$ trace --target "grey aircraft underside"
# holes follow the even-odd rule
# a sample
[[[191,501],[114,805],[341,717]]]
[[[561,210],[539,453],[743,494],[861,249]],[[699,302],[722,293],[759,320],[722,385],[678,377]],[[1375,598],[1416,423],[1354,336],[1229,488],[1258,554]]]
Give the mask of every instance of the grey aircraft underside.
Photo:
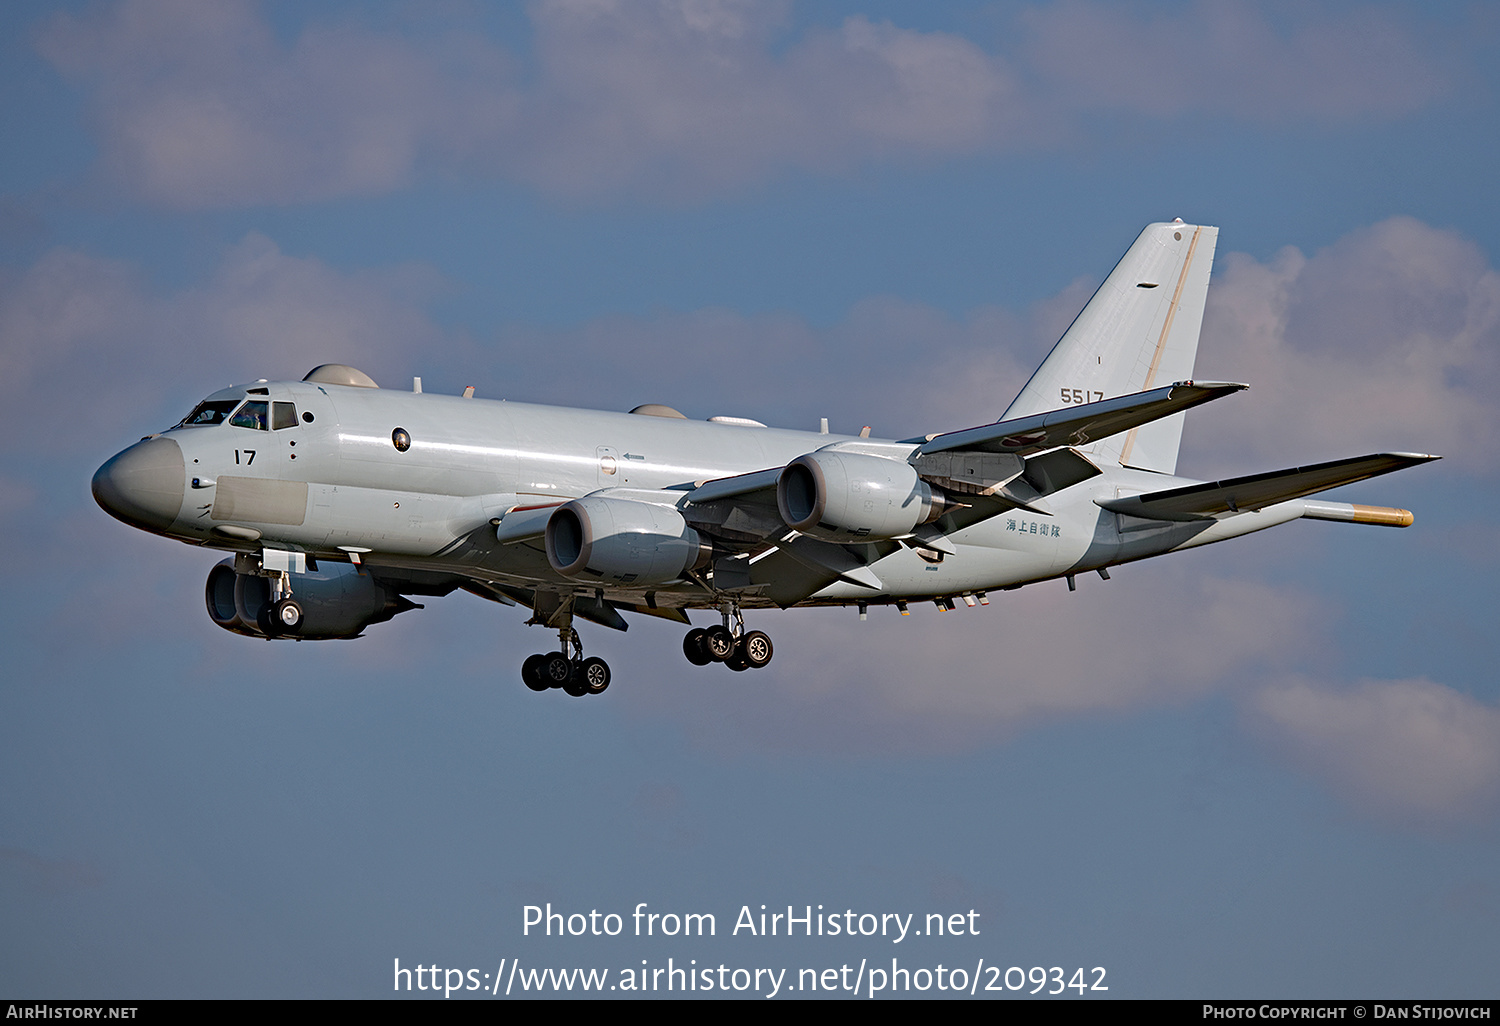
[[[690,623],[687,609],[716,609],[720,623],[688,632],[683,651],[693,663],[724,662],[736,671],[766,665],[773,652],[768,636],[745,627],[744,610],[814,605],[895,606],[904,614],[910,601],[989,603],[988,593],[1078,574],[1242,535],[1302,517],[1403,527],[1413,522],[1405,510],[1312,500],[1305,496],[1437,458],[1404,453],[1379,454],[1213,482],[1175,476],[1184,411],[1247,386],[1191,379],[1218,229],[1175,222],[1148,225],[997,423],[901,441],[777,429],[727,417],[701,423],[654,404],[623,414],[517,403],[382,389],[353,367],[325,363],[301,381],[260,382],[216,391],[175,427],[144,439],[104,463],[92,481],[102,508],[133,527],[233,554],[211,569],[205,589],[209,616],[227,630],[260,638],[347,639],[416,605],[408,596],[445,595],[457,589],[533,611],[530,621],[559,631],[560,650],[526,658],[521,677],[535,691],[558,686],[577,696],[604,691],[611,676],[603,659],[584,658],[575,618],[623,630],[632,611]]]

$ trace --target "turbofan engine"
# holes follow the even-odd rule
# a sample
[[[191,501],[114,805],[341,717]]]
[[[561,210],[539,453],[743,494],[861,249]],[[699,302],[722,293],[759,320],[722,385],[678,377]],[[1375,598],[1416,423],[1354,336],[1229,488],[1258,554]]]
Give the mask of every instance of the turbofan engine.
[[[890,539],[911,533],[915,528],[938,518],[949,505],[941,490],[920,479],[914,467],[903,461],[861,453],[819,451],[798,456],[783,469],[777,482],[777,502],[782,517],[790,527],[821,540],[844,543],[868,539]]]
[[[712,549],[674,508],[638,501],[588,496],[565,503],[550,515],[545,532],[546,552],[551,566],[563,576],[619,584],[657,584],[677,579],[686,571],[704,566],[711,560]]]
[[[270,579],[256,574],[236,574],[232,557],[212,567],[206,583],[205,595],[208,614],[215,624],[231,631],[253,637],[288,637],[318,640],[355,638],[370,624],[382,622],[416,605],[370,577],[345,564],[326,563],[316,571],[291,575],[292,598],[300,615],[294,624],[277,619],[279,606],[273,602]]]

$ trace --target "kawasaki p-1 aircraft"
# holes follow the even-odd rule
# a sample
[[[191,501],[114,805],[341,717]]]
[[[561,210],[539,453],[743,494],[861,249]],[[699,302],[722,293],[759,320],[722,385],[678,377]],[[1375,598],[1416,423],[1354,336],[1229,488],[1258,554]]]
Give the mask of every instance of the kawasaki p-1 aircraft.
[[[520,675],[533,691],[557,687],[577,696],[602,692],[611,680],[606,662],[583,656],[578,619],[624,631],[633,612],[689,623],[688,609],[716,610],[720,622],[688,631],[682,648],[693,664],[724,663],[734,670],[763,667],[773,658],[769,636],[744,624],[747,610],[817,605],[896,606],[904,615],[910,602],[988,604],[989,593],[1079,574],[1263,530],[1300,517],[1403,527],[1413,521],[1405,510],[1312,500],[1305,496],[1437,458],[1390,452],[1206,483],[1174,476],[1185,410],[1247,387],[1192,378],[1217,229],[1174,222],[1147,226],[998,422],[896,441],[778,429],[734,417],[692,422],[668,406],[646,405],[621,414],[481,399],[385,389],[351,366],[324,364],[299,381],[257,382],[212,393],[175,427],[139,441],[104,464],[93,477],[93,493],[106,511],[134,527],[233,554],[212,568],[205,583],[208,614],[222,628],[261,638],[348,639],[429,597],[460,590],[533,611],[529,622],[559,631],[558,650],[525,658]]]

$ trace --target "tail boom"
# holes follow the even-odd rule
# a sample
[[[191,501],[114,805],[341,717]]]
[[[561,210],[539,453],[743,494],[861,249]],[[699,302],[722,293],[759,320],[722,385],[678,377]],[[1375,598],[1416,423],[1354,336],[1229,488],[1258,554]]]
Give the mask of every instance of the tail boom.
[[[1310,500],[1304,500],[1303,518],[1404,528],[1413,525],[1414,513],[1405,509],[1357,504],[1338,503]]]

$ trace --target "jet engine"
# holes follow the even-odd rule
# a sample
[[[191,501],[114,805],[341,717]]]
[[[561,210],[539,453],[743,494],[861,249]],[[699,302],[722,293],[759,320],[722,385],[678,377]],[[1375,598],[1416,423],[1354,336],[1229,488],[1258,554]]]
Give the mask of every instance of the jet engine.
[[[316,571],[291,575],[292,598],[302,615],[294,627],[275,621],[270,579],[259,575],[236,574],[232,557],[212,567],[206,583],[205,598],[209,616],[217,625],[231,631],[253,637],[286,637],[316,640],[356,638],[369,624],[382,622],[416,605],[369,576],[346,564],[326,563]]]
[[[571,578],[617,584],[659,584],[679,578],[686,571],[708,565],[713,551],[675,508],[630,500],[588,496],[562,504],[549,518],[544,536],[548,561],[557,572]]]
[[[777,482],[777,502],[782,517],[790,527],[821,540],[842,543],[871,539],[887,539],[909,534],[918,526],[938,518],[949,506],[942,491],[922,480],[910,463],[880,456],[819,450],[796,458],[783,469]]]

